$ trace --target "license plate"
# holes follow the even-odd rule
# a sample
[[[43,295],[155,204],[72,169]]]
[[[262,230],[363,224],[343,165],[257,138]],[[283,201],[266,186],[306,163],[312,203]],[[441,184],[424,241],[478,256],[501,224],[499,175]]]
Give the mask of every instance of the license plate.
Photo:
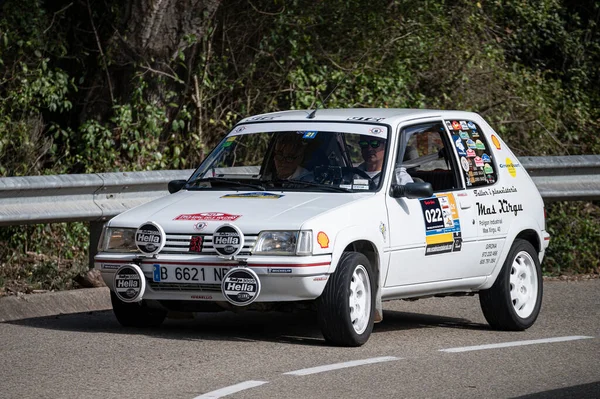
[[[187,283],[192,284],[196,283],[220,284],[224,275],[231,269],[227,267],[185,266],[177,266],[154,264],[153,267],[153,282],[174,283]]]

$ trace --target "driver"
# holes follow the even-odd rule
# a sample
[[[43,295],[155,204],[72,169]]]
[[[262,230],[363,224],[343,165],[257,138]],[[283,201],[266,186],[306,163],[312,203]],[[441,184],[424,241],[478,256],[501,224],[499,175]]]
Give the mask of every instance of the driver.
[[[295,132],[288,132],[278,135],[274,150],[274,156],[275,174],[278,179],[303,180],[309,176],[310,172],[305,168],[301,166],[305,153],[306,144],[302,138],[302,135]]]
[[[379,182],[384,159],[386,139],[371,136],[361,135],[359,139],[359,144],[364,162],[360,164],[357,168],[363,170],[373,181],[377,186]]]

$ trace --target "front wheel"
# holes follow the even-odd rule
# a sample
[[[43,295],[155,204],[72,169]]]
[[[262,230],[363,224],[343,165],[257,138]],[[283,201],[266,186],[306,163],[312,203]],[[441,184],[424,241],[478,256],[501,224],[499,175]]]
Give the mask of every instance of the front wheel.
[[[344,252],[341,257],[335,272],[331,276],[322,294],[317,300],[318,319],[323,335],[328,343],[341,346],[361,346],[367,341],[372,331],[374,322],[376,285],[373,270],[368,259],[363,254],[354,252]]]
[[[485,317],[492,328],[502,330],[522,331],[532,326],[539,314],[541,308],[543,287],[540,263],[535,250],[531,243],[522,239],[516,239],[513,244],[501,271],[492,287],[479,293],[481,307]]]
[[[122,326],[129,327],[156,327],[162,324],[168,313],[164,310],[151,308],[144,305],[143,302],[129,303],[121,301],[112,291],[110,292],[113,311],[118,321]]]

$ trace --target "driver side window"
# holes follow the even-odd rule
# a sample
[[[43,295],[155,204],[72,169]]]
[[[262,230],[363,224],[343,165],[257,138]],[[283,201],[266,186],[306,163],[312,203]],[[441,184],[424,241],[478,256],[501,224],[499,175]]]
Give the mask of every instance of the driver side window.
[[[398,158],[396,162],[396,168],[404,168],[414,182],[431,182],[434,192],[447,191],[461,188],[461,182],[456,173],[456,165],[453,158],[452,149],[449,145],[446,132],[442,122],[433,122],[406,127],[402,129],[398,152]]]

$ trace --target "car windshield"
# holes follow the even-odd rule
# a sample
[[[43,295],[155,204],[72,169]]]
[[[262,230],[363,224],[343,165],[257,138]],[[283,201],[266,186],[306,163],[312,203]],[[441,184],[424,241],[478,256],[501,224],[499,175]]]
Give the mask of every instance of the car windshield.
[[[281,123],[258,123],[238,126],[222,140],[194,173],[185,187],[191,190],[217,189],[258,190],[353,192],[377,191],[382,180],[382,173],[388,150],[388,126],[356,123]]]

